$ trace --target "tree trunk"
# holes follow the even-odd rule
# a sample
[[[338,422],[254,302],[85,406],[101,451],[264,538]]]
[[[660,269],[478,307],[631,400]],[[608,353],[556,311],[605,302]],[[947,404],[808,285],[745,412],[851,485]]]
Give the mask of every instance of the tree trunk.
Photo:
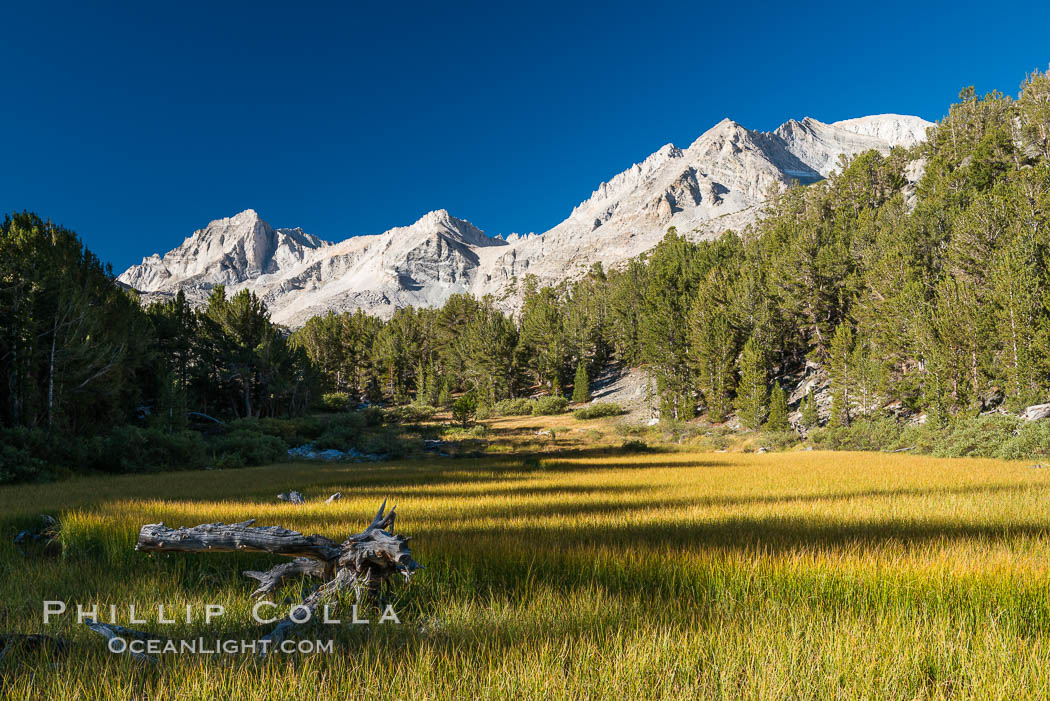
[[[251,390],[251,385],[250,376],[246,376],[243,381],[244,389],[243,390],[245,409],[245,416],[250,419],[253,415],[252,411]]]
[[[55,370],[55,362],[57,338],[58,321],[56,317],[53,327],[52,340],[51,344],[49,361],[48,384],[47,421],[48,431],[51,432],[53,421],[54,378]]]

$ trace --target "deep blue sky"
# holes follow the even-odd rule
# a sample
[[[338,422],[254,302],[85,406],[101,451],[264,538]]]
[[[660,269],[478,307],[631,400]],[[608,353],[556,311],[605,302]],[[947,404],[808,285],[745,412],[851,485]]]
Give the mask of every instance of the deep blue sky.
[[[601,182],[670,141],[684,147],[726,115],[751,128],[770,130],[789,118],[809,115],[827,121],[883,112],[910,113],[936,121],[964,85],[1015,94],[1025,73],[1050,63],[1050,2],[788,2],[418,3],[220,2],[84,3],[6,2],[0,10],[0,212],[30,209],[78,231],[90,247],[119,272],[145,255],[170,249],[208,221],[252,207],[274,226],[299,226],[328,239],[384,231],[442,206],[493,234],[545,230],[562,219]]]

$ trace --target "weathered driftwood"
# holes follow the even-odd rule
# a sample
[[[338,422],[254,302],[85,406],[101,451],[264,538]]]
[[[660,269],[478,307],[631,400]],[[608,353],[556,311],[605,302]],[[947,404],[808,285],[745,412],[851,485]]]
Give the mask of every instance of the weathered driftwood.
[[[254,527],[255,519],[232,524],[219,523],[205,524],[190,528],[182,527],[175,529],[165,527],[163,523],[142,525],[135,549],[140,551],[187,552],[261,552],[296,557],[306,557],[327,562],[334,562],[342,553],[341,547],[333,541],[318,535],[305,536],[298,532],[276,526]]]
[[[262,596],[275,590],[283,580],[293,576],[310,576],[324,580],[321,586],[308,596],[298,608],[297,618],[306,619],[304,608],[312,614],[317,608],[330,602],[336,603],[341,592],[355,590],[359,598],[363,591],[375,597],[394,574],[401,574],[406,580],[421,566],[412,557],[406,536],[393,534],[396,517],[396,506],[385,513],[385,500],[373,520],[363,532],[350,536],[341,544],[319,535],[306,535],[276,526],[254,527],[254,520],[231,524],[217,523],[173,529],[160,524],[146,524],[141,529],[135,550],[150,552],[264,552],[296,558],[289,562],[280,564],[264,572],[246,570],[245,575],[260,582],[252,596]],[[279,643],[298,622],[290,617],[283,620],[263,639]]]
[[[301,620],[312,618],[318,607],[333,600],[337,602],[339,593],[355,588],[360,592],[358,577],[348,569],[340,569],[333,579],[327,582],[305,598],[294,615]],[[301,623],[290,615],[280,620],[272,631],[260,640],[271,642],[271,646],[277,646],[285,639],[289,631]],[[333,605],[330,610],[337,608]],[[305,616],[308,611],[309,617]]]
[[[284,579],[296,576],[306,576],[318,578],[324,578],[326,569],[324,562],[304,557],[299,557],[290,562],[279,564],[265,572],[255,571],[243,571],[244,576],[258,580],[260,584],[250,596],[260,597],[273,591],[279,586]]]
[[[111,640],[119,638],[124,640],[133,639],[148,641],[155,640],[167,642],[168,638],[158,635],[126,628],[122,626],[97,622],[88,619],[83,622],[93,631]],[[136,652],[125,646],[124,652],[137,660],[148,662],[155,662],[154,658],[144,653]]]
[[[287,502],[295,504],[306,504],[306,499],[302,493],[296,490],[292,490],[288,492],[278,494],[278,499]],[[336,492],[329,496],[325,501],[327,503],[332,503],[341,499],[343,496],[341,492]]]

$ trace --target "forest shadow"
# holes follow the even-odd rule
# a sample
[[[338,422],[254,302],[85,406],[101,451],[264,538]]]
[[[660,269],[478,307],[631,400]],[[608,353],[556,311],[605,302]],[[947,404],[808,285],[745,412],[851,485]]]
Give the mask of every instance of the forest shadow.
[[[890,540],[910,546],[935,540],[1003,540],[1018,537],[1041,537],[1050,533],[1050,524],[1013,523],[961,524],[945,520],[878,518],[849,521],[814,516],[782,515],[755,516],[733,515],[718,520],[645,524],[630,522],[634,514],[652,511],[657,504],[649,501],[633,503],[530,504],[488,506],[481,504],[471,510],[472,517],[519,519],[527,516],[563,519],[556,535],[559,547],[620,546],[628,549],[661,546],[682,549],[760,550],[764,552],[795,552],[806,549],[851,546],[871,549]],[[1031,490],[1030,485],[997,485],[950,487],[873,489],[824,493],[658,499],[661,508],[727,508],[756,505],[799,504],[873,498],[911,498],[1005,494]],[[497,529],[456,526],[458,520],[450,517],[448,529],[428,528],[417,534],[421,537],[486,539],[494,536],[505,542],[509,538],[517,538],[526,544],[551,535],[551,528],[518,523],[501,523]],[[623,513],[624,522],[583,525],[581,519],[596,514]],[[634,494],[646,491],[640,487]]]

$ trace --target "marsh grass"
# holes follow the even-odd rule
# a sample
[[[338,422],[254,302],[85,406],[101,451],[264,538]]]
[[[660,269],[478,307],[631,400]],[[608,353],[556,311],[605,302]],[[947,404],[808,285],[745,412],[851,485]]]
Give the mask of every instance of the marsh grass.
[[[55,484],[0,489],[0,620],[5,631],[50,633],[73,640],[73,653],[63,657],[11,656],[0,662],[4,693],[12,698],[317,698],[324,695],[376,698],[1033,698],[1050,694],[1050,568],[1050,473],[1011,462],[861,453],[720,454],[683,452],[621,453],[602,447],[544,455],[319,467],[306,465],[73,480]],[[175,637],[255,638],[264,629],[250,621],[249,583],[238,573],[274,562],[263,555],[144,555],[131,550],[139,525],[161,521],[173,526],[251,518],[336,538],[358,531],[386,496],[399,505],[399,530],[413,536],[413,553],[427,568],[394,596],[403,625],[315,627],[305,637],[335,637],[336,654],[272,658],[172,656],[148,666],[106,652],[102,639],[78,627],[70,614],[46,628],[41,623],[42,600],[177,608],[223,602],[229,613],[209,628],[201,620],[162,627],[151,609],[145,627]],[[10,535],[44,512],[62,517],[62,556],[25,558],[12,547]],[[278,503],[274,494],[295,487],[314,500],[304,506]],[[274,601],[298,600],[303,588],[295,583],[278,592]],[[347,497],[328,506],[319,499],[338,489]]]

